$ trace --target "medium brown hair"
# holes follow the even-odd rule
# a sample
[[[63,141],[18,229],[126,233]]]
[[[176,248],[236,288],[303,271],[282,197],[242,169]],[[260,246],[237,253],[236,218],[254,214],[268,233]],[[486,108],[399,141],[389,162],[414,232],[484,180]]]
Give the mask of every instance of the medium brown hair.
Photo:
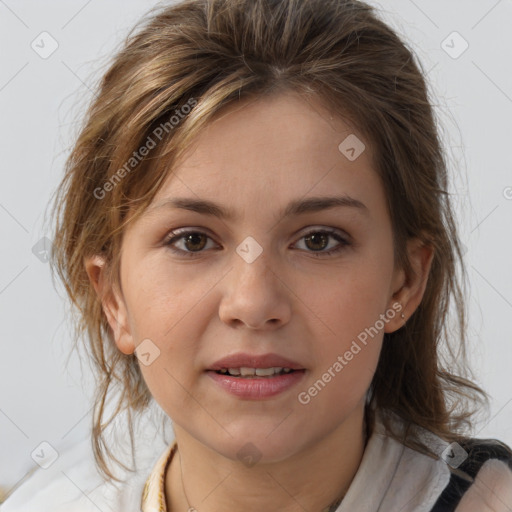
[[[422,427],[450,442],[460,439],[473,413],[469,407],[486,394],[465,375],[466,314],[465,293],[466,273],[448,191],[447,166],[425,77],[413,52],[368,4],[354,0],[187,0],[153,10],[128,36],[101,81],[66,166],[66,173],[56,192],[54,209],[55,227],[52,266],[61,278],[76,310],[76,340],[84,340],[98,376],[93,420],[93,446],[97,465],[106,477],[118,480],[109,469],[109,458],[122,465],[105,441],[105,431],[119,411],[128,410],[132,446],[131,412],[142,413],[152,401],[135,356],[119,352],[99,298],[89,280],[83,258],[98,254],[107,261],[105,278],[111,287],[119,287],[119,259],[124,228],[144,211],[166,179],[176,159],[210,119],[225,106],[244,98],[260,98],[280,92],[292,91],[321,100],[334,113],[356,127],[374,151],[374,168],[382,180],[392,224],[396,264],[411,273],[405,242],[416,236],[434,248],[434,255],[422,302],[403,327],[385,335],[380,359],[368,394],[367,415],[373,409],[393,411],[409,423]],[[163,126],[169,127],[153,150],[134,164],[130,159]],[[440,455],[413,435],[403,442],[432,456]],[[114,415],[104,423],[106,398],[119,390]],[[457,328],[448,329],[448,309],[453,304]],[[172,115],[179,115],[179,124],[168,124]],[[398,437],[391,424],[386,424],[392,435]]]

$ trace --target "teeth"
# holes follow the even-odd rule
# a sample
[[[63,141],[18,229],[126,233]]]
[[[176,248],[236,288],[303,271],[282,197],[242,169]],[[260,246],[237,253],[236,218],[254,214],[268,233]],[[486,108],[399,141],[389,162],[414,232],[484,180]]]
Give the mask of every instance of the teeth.
[[[266,377],[281,373],[290,373],[292,370],[289,368],[278,367],[264,368],[256,368],[243,367],[239,368],[232,368],[226,369],[224,368],[219,371],[223,374],[228,374],[234,376],[239,376],[243,377],[252,376]]]
[[[282,369],[282,367],[270,367],[272,368],[264,369],[256,369],[255,372],[257,376],[267,376],[279,373]]]

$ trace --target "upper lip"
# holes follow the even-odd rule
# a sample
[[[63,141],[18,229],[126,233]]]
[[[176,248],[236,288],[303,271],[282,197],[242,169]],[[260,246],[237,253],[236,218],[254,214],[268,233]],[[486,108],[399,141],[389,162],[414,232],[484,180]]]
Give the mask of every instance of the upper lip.
[[[217,371],[223,369],[247,367],[248,368],[262,368],[279,367],[288,368],[296,370],[305,369],[299,363],[274,353],[269,353],[261,355],[242,353],[237,353],[218,360],[207,369],[209,370]]]

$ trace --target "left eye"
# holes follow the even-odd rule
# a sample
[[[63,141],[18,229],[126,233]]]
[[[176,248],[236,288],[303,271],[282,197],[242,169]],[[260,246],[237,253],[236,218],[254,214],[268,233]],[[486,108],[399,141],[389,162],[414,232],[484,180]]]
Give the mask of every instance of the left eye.
[[[342,250],[342,249],[350,244],[349,242],[335,231],[329,230],[322,230],[318,231],[312,231],[302,237],[300,240],[305,240],[305,245],[311,244],[309,248],[314,249],[312,253],[319,252],[319,254],[313,254],[316,256],[330,255],[331,254]],[[337,241],[339,243],[328,250],[323,250],[329,246],[328,239]]]
[[[310,249],[313,255],[319,257],[332,254],[342,250],[347,246],[352,245],[336,231],[323,229],[325,230],[313,230],[303,236],[300,240],[304,240],[307,248]],[[164,241],[164,245],[168,246],[173,252],[191,257],[198,253],[202,252],[206,245],[206,240],[213,240],[205,233],[200,231],[189,230],[185,231],[174,231],[170,233],[169,237]],[[337,240],[338,244],[328,250],[324,250],[329,246],[329,239]],[[184,248],[177,247],[177,243],[184,243]]]

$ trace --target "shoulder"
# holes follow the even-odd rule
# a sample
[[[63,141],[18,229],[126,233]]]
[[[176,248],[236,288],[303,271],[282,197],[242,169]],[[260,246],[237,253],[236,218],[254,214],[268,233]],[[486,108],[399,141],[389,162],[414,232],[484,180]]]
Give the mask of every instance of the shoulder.
[[[88,438],[60,453],[58,458],[48,469],[33,467],[23,479],[21,484],[10,494],[5,503],[0,506],[0,512],[15,512],[51,510],[56,512],[66,509],[72,511],[80,507],[80,510],[88,511],[93,509],[93,504],[86,497],[102,487],[102,481],[99,474],[95,471],[94,464],[90,456]]]
[[[460,463],[450,465],[449,458],[447,459],[451,474],[450,480],[431,512],[509,512],[512,508],[512,449],[504,443],[494,439],[468,439],[459,442],[457,447]]]
[[[390,419],[398,438],[394,435],[385,439],[388,443],[396,445],[397,450],[403,445],[402,454],[394,472],[393,482],[390,488],[393,503],[407,503],[409,507],[417,506],[419,510],[434,512],[512,512],[512,450],[507,444],[495,439],[465,438],[450,444],[433,433],[416,425],[412,425],[391,414]],[[431,454],[427,454],[403,442],[403,438],[414,432],[414,438],[430,448]],[[416,510],[416,507],[402,510]],[[385,429],[385,435],[391,434]],[[396,506],[389,509],[396,510]]]
[[[0,512],[83,512],[103,510],[129,512],[140,512],[140,502],[145,481],[156,461],[169,443],[164,439],[169,433],[162,436],[149,424],[143,424],[147,430],[136,433],[135,461],[132,460],[128,436],[119,436],[120,447],[115,449],[115,453],[129,469],[135,467],[135,471],[116,470],[116,475],[122,482],[109,482],[104,480],[96,466],[90,437],[81,440],[70,447],[60,452],[56,461],[46,469],[39,468],[31,470],[0,507]]]

